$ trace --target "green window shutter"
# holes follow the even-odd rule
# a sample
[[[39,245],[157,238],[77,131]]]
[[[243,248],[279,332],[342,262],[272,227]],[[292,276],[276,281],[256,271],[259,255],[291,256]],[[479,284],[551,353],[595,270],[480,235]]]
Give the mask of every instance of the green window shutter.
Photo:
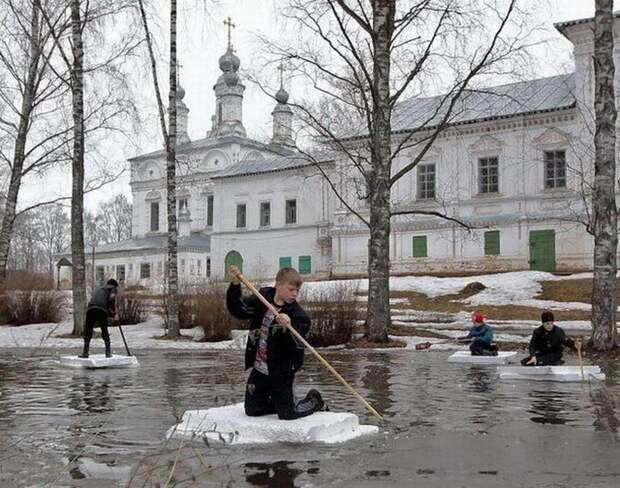
[[[427,236],[413,236],[413,257],[427,257]]]
[[[299,256],[299,273],[302,274],[310,274],[311,272],[311,256]]]
[[[292,267],[292,262],[291,257],[280,257],[279,260],[279,267],[280,269],[284,268],[288,268]]]
[[[484,239],[485,255],[500,255],[500,231],[487,231],[484,235]]]

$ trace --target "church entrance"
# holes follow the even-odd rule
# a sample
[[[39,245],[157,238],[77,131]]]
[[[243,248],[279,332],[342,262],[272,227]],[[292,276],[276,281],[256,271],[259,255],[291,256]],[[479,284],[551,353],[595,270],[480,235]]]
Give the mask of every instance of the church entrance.
[[[225,263],[224,276],[228,278],[228,271],[230,266],[236,266],[243,273],[243,259],[240,253],[236,251],[231,251],[227,253],[225,259]]]

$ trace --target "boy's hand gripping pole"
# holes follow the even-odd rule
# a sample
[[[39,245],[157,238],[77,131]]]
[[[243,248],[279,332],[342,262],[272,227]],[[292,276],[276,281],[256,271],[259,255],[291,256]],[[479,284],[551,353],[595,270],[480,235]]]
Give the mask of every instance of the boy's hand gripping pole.
[[[371,413],[381,420],[384,418],[357,392],[330,364],[305,340],[305,338],[291,325],[286,325],[289,331],[335,376],[343,385],[347,387],[350,391]],[[274,306],[266,300],[258,290],[239,272],[234,273],[236,279],[240,281],[277,317],[278,312]]]

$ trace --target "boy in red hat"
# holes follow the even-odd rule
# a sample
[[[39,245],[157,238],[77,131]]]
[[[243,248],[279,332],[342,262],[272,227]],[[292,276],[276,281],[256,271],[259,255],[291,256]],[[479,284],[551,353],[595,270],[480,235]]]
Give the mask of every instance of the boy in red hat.
[[[472,314],[472,320],[473,326],[466,337],[465,337],[460,340],[471,340],[470,350],[472,355],[477,356],[497,356],[498,352],[498,348],[493,342],[493,329],[485,323],[483,314],[481,311],[477,311]]]

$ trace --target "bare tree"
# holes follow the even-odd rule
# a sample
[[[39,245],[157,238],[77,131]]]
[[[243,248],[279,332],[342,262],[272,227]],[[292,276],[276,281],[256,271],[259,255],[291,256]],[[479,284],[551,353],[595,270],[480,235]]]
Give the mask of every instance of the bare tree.
[[[46,270],[49,275],[53,277],[54,269],[54,261],[53,256],[67,250],[70,240],[70,223],[69,218],[63,206],[58,204],[54,204],[42,209],[36,209],[34,219],[39,235],[39,244],[46,259]]]
[[[617,212],[615,196],[616,187],[615,176],[616,156],[615,152],[617,115],[614,92],[614,17],[612,0],[595,0],[594,33],[595,111],[595,132],[594,136],[595,158],[595,171],[593,193],[594,269],[592,299],[592,324],[593,332],[591,340],[593,347],[598,350],[609,350],[616,346],[617,337],[616,320],[616,279],[617,267],[616,256],[618,239],[617,234]]]
[[[143,0],[139,0],[139,4],[141,16],[150,63],[162,134],[165,142],[166,160],[167,216],[167,251],[168,255],[166,271],[166,286],[168,297],[166,303],[166,309],[167,337],[176,338],[180,336],[179,324],[178,289],[177,230],[176,219],[176,126],[177,113],[176,109],[177,75],[177,32],[176,28],[177,18],[177,7],[176,0],[170,0],[169,88],[168,127],[165,120],[163,103],[159,87],[151,33]]]
[[[55,77],[50,61],[55,51],[52,28],[43,21],[39,1],[0,0],[0,7],[4,13],[0,20],[0,69],[5,81],[0,87],[0,131],[7,145],[0,145],[0,159],[11,169],[0,230],[0,280],[5,278],[13,224],[17,214],[17,204],[23,178],[30,174],[43,171],[53,165],[67,160],[63,147],[70,136],[70,131],[62,121],[62,101],[68,93],[68,87]],[[57,34],[62,36],[67,27],[66,22],[59,21],[53,28],[57,29]],[[12,147],[12,155],[7,154],[6,149]]]
[[[108,243],[119,242],[131,238],[132,205],[124,194],[119,194],[107,201],[102,203],[98,206],[96,220],[96,224],[100,232],[101,238],[97,240],[97,243]]]
[[[515,71],[509,57],[520,51],[527,36],[523,24],[511,22],[516,10],[515,1],[431,0],[325,0],[291,0],[287,18],[297,26],[295,34],[300,40],[295,47],[263,39],[277,60],[285,59],[295,75],[302,76],[325,99],[321,104],[302,102],[292,104],[312,135],[335,150],[342,157],[340,174],[360,182],[351,199],[346,193],[352,186],[318,166],[340,202],[369,229],[368,258],[369,293],[366,322],[369,341],[386,342],[389,322],[389,243],[392,217],[407,214],[427,214],[465,224],[441,212],[416,210],[413,206],[395,206],[391,196],[395,185],[423,159],[439,136],[464,110],[467,97],[484,76],[508,74]],[[403,98],[423,93],[426,86],[435,86],[446,95],[431,98],[432,102],[416,106],[416,97],[404,103]],[[405,153],[410,159],[405,164],[397,164],[396,159]],[[344,118],[347,122],[345,126],[337,122]]]

